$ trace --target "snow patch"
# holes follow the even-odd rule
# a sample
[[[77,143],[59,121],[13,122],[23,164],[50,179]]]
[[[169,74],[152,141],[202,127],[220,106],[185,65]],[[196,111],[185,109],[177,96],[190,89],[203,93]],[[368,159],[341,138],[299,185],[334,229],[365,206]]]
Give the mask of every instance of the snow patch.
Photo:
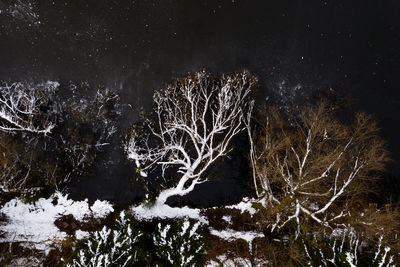
[[[156,205],[152,207],[146,207],[142,205],[137,206],[131,208],[132,214],[138,219],[150,220],[154,218],[178,218],[187,217],[198,220],[203,223],[209,223],[204,217],[200,215],[200,209],[194,209],[187,207],[171,207],[165,204],[161,205]]]
[[[242,239],[250,243],[256,238],[259,237],[264,237],[264,234],[250,231],[246,232],[236,231],[231,229],[223,230],[220,231],[210,228],[210,233],[223,239],[226,240]]]
[[[92,212],[94,218],[103,218],[107,216],[109,214],[114,211],[114,210],[111,204],[108,203],[110,202],[104,201],[96,200],[90,208]]]
[[[225,215],[222,217],[222,221],[223,220],[230,224],[232,223],[232,217],[230,216]]]
[[[76,230],[75,235],[76,239],[79,240],[86,238],[88,238],[90,234],[89,232],[80,230],[78,230],[80,229]]]
[[[239,203],[234,205],[226,206],[226,208],[233,209],[237,209],[241,211],[241,213],[245,212],[246,211],[253,215],[256,213],[256,209],[252,207],[253,202],[255,202],[255,200],[254,199],[250,199],[246,197]]]
[[[91,217],[102,218],[114,210],[108,201],[96,201],[92,207],[89,207],[88,200],[82,201],[75,201],[68,199],[67,195],[57,192],[48,199],[42,198],[33,203],[28,204],[19,199],[13,199],[8,202],[0,209],[0,213],[6,214],[8,221],[0,226],[0,232],[5,232],[4,237],[0,238],[0,242],[21,242],[26,246],[41,250],[48,250],[51,244],[55,241],[65,239],[66,233],[62,232],[55,226],[54,222],[59,216],[72,214],[75,219],[82,221]]]

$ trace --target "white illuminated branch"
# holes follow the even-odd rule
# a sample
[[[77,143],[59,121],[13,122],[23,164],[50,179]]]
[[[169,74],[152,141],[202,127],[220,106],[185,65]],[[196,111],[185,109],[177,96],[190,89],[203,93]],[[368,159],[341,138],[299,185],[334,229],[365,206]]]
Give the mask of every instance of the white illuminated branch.
[[[16,133],[14,132],[28,132],[46,135],[50,133],[55,126],[55,124],[49,121],[47,117],[42,114],[40,110],[41,105],[46,102],[46,96],[45,92],[32,88],[30,88],[21,83],[14,83],[9,86],[8,85],[0,86],[0,131]],[[58,86],[53,84],[47,86]]]
[[[169,197],[175,195],[184,195],[193,190],[196,185],[205,182],[207,178],[202,177],[206,169],[219,158],[227,154],[230,150],[229,144],[233,137],[243,130],[244,122],[250,119],[253,105],[250,95],[251,90],[256,84],[256,78],[246,71],[214,78],[204,71],[200,71],[168,85],[163,89],[155,92],[154,97],[156,119],[148,124],[148,131],[133,130],[126,145],[127,154],[129,159],[134,160],[142,176],[147,176],[147,172],[156,164],[161,165],[164,174],[166,169],[173,166],[177,167],[179,176],[176,182],[160,193],[157,199],[157,204],[164,204]],[[149,144],[150,137],[158,140],[159,146],[153,148]]]
[[[341,149],[336,157],[332,159],[328,166],[321,170],[320,175],[316,176],[308,176],[306,171],[305,164],[310,165],[307,161],[309,154],[312,153],[312,149],[319,149],[313,147],[313,136],[310,129],[305,140],[306,148],[302,153],[297,151],[291,146],[282,158],[276,157],[276,167],[280,170],[284,185],[281,189],[283,190],[285,196],[295,199],[294,206],[290,207],[294,211],[283,221],[277,213],[275,228],[279,229],[286,225],[290,221],[294,220],[300,228],[300,217],[301,213],[305,214],[317,222],[325,226],[330,227],[331,223],[348,214],[347,210],[326,212],[337,199],[341,197],[363,167],[364,163],[357,157],[353,158],[349,164],[351,164],[350,168],[342,173],[339,162],[342,156],[352,142],[351,138],[343,149]],[[289,167],[288,158],[295,157],[298,163],[295,169]],[[330,185],[327,187],[319,184]]]

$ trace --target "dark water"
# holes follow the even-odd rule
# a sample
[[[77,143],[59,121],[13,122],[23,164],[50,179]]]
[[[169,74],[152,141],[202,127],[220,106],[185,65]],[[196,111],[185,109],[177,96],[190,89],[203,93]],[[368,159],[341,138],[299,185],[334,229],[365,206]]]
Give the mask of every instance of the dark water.
[[[331,88],[340,94],[348,94],[353,97],[356,108],[377,115],[394,160],[389,169],[393,181],[398,183],[400,153],[399,122],[400,93],[397,82],[400,69],[400,2],[395,0],[379,1],[326,1],[306,0],[254,1],[240,0],[218,1],[161,0],[155,1],[89,0],[85,1],[9,0],[0,0],[0,81],[41,81],[46,79],[61,81],[88,81],[94,86],[103,85],[120,91],[122,102],[133,105],[121,119],[121,129],[125,129],[136,118],[141,107],[150,108],[152,92],[174,77],[178,77],[203,67],[215,73],[235,71],[246,67],[261,78],[258,100],[260,104],[268,96],[274,96],[275,101],[284,106],[305,101],[317,92]],[[118,144],[119,136],[102,160],[113,161],[107,168],[100,168],[71,190],[75,197],[104,198],[124,201],[134,199],[141,191],[132,181],[132,166],[125,161]],[[225,175],[227,179],[202,186],[189,199],[176,201],[192,201],[202,204],[234,201],[247,191],[240,181],[240,170]]]

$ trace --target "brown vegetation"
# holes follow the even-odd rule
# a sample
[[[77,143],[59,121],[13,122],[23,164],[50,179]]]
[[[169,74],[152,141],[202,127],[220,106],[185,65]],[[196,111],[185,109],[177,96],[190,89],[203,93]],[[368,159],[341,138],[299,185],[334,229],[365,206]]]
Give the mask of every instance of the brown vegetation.
[[[315,106],[306,106],[300,109],[300,114],[281,115],[278,110],[272,109],[268,111],[267,116],[260,126],[260,133],[256,141],[255,162],[255,171],[257,178],[257,185],[262,189],[265,199],[268,203],[270,213],[274,220],[267,222],[272,231],[281,229],[290,223],[297,225],[297,234],[299,234],[306,221],[312,221],[324,227],[332,229],[346,224],[351,217],[350,210],[357,205],[365,205],[368,201],[368,197],[372,186],[388,160],[388,155],[384,141],[380,137],[377,125],[371,116],[361,113],[355,114],[355,121],[351,123],[344,123],[335,117],[335,108],[323,102]]]
[[[339,108],[322,101],[316,105],[308,105],[300,108],[298,112],[289,114],[273,108],[266,111],[258,118],[256,131],[248,126],[251,139],[251,157],[254,174],[254,181],[260,200],[259,214],[264,233],[270,242],[265,244],[268,248],[267,254],[270,259],[276,258],[278,263],[282,265],[282,253],[278,248],[285,243],[286,250],[293,249],[290,255],[299,255],[290,260],[294,265],[304,262],[305,248],[317,249],[320,260],[332,254],[342,252],[342,248],[335,247],[335,240],[346,240],[348,248],[372,254],[374,250],[382,256],[383,250],[379,246],[391,248],[391,255],[398,255],[400,243],[398,239],[400,227],[399,210],[389,204],[380,208],[375,204],[371,204],[371,195],[375,193],[376,185],[389,159],[385,143],[379,134],[379,128],[373,117],[363,113],[356,113],[352,119],[339,119],[336,112]],[[255,254],[263,249],[255,242]],[[284,257],[290,258],[286,252]]]
[[[206,235],[206,240],[207,248],[206,246],[207,253],[204,258],[205,262],[212,260],[219,262],[218,261],[217,257],[221,255],[225,255],[226,259],[234,259],[238,257],[247,259],[250,257],[249,250],[249,244],[245,240],[239,239],[228,241],[212,235]]]

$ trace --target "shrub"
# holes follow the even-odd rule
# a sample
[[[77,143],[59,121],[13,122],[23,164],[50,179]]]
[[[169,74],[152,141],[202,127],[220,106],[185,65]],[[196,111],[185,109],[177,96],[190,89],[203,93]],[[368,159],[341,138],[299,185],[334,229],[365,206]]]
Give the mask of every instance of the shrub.
[[[377,238],[374,240],[366,240],[356,234],[351,228],[346,231],[342,231],[338,234],[333,236],[326,236],[317,242],[308,240],[302,240],[304,247],[304,252],[308,259],[308,264],[315,266],[326,266],[333,263],[336,266],[369,266],[373,267],[384,266],[393,266],[399,259],[398,253],[392,251],[390,247],[385,244],[382,237]]]
[[[132,228],[130,220],[125,217],[125,213],[122,211],[120,217],[117,221],[117,225],[115,230],[109,228],[104,226],[102,230],[91,233],[90,236],[78,250],[76,258],[72,260],[72,263],[66,265],[70,267],[87,266],[131,266],[138,262],[137,245],[143,233]]]
[[[162,225],[160,222],[157,226],[157,229],[153,236],[153,241],[156,248],[156,255],[161,259],[171,265],[176,266],[202,266],[200,262],[204,249],[204,242],[200,227],[200,222],[192,223],[187,219],[178,221],[174,224],[170,224]]]

